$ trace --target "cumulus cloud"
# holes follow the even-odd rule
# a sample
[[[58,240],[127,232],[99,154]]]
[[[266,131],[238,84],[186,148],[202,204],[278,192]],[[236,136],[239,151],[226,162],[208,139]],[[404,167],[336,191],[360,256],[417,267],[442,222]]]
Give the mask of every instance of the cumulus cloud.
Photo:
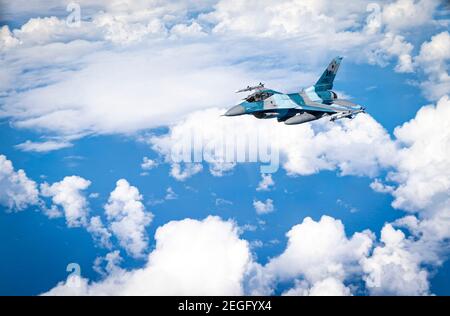
[[[308,217],[300,224],[293,227],[287,234],[288,244],[283,253],[262,266],[253,261],[248,242],[239,238],[239,228],[233,221],[225,221],[217,217],[210,216],[201,221],[189,219],[170,222],[157,229],[155,236],[156,247],[149,255],[147,264],[142,268],[127,271],[117,267],[119,252],[112,253],[104,259],[100,258],[96,261],[96,267],[104,276],[103,280],[95,283],[83,278],[77,278],[78,287],[73,287],[74,280],[63,281],[44,295],[219,295],[271,294],[278,281],[295,280],[295,286],[284,293],[286,295],[352,295],[351,288],[343,282],[351,282],[353,277],[362,274],[361,262],[366,259],[372,246],[373,235],[368,231],[356,233],[351,237],[346,237],[342,222],[324,215],[317,223]],[[106,269],[101,268],[101,263],[107,261]]]
[[[90,181],[78,176],[67,176],[62,180],[51,185],[45,182],[40,185],[40,192],[42,196],[51,198],[54,205],[62,208],[68,226],[73,227],[86,226],[88,222],[87,220],[89,209],[87,200],[83,191],[89,187],[91,183]]]
[[[98,258],[95,263],[95,267],[103,277],[102,281],[94,282],[79,277],[61,282],[44,295],[240,295],[244,294],[259,295],[271,295],[280,283],[293,282],[294,286],[282,295],[351,295],[364,290],[361,286],[361,280],[365,282],[365,287],[372,295],[430,295],[428,278],[429,274],[422,265],[422,257],[410,249],[415,247],[414,240],[406,239],[402,232],[393,228],[392,224],[386,224],[382,229],[380,243],[373,249],[375,235],[369,231],[357,232],[347,238],[342,222],[328,216],[324,216],[317,222],[308,217],[300,224],[294,226],[287,234],[288,242],[284,251],[264,265],[255,262],[250,252],[249,242],[239,238],[240,229],[234,222],[222,220],[218,217],[210,216],[201,221],[189,219],[170,222],[158,228],[155,235],[156,247],[149,255],[145,266],[127,271],[119,267],[120,255],[116,250],[104,258]],[[102,262],[106,262],[106,268],[101,267]]]
[[[432,36],[431,41],[425,42],[421,45],[419,55],[415,57],[414,61],[428,77],[428,80],[420,83],[420,84],[425,95],[430,99],[435,100],[440,98],[444,95],[450,93],[450,76],[448,71],[450,58],[450,35],[448,30]]]
[[[381,180],[377,178],[372,182],[370,184],[371,190],[372,188],[375,192],[384,193],[391,193],[394,191],[394,187],[389,185],[384,184]]]
[[[275,208],[274,209],[273,200],[271,199],[266,199],[265,203],[264,201],[255,200],[253,201],[253,205],[255,209],[256,213],[260,215],[269,213],[273,212]]]
[[[350,121],[344,121],[334,124],[324,120],[313,123],[297,126],[295,138],[288,127],[272,122],[258,121],[250,117],[241,117],[228,120],[218,117],[222,110],[210,110],[194,113],[178,124],[171,127],[168,134],[152,138],[150,142],[154,143],[154,149],[160,151],[170,162],[171,148],[177,147],[186,133],[204,135],[205,144],[224,144],[223,139],[237,131],[242,135],[253,135],[255,140],[259,128],[269,131],[272,136],[271,145],[276,146],[280,154],[282,167],[291,175],[304,175],[311,174],[324,170],[337,170],[342,174],[376,177],[387,170],[386,184],[381,178],[374,179],[370,186],[374,191],[393,194],[394,200],[392,206],[415,213],[419,216],[420,223],[414,229],[418,235],[422,235],[422,244],[426,239],[434,245],[422,246],[422,250],[438,248],[436,243],[447,238],[450,225],[448,218],[450,207],[449,187],[450,153],[446,151],[450,148],[449,124],[448,120],[450,105],[449,99],[446,95],[434,105],[426,106],[419,110],[415,118],[395,129],[393,138],[374,120],[368,115],[361,115]],[[212,159],[213,163],[226,158],[225,152],[219,150],[217,155],[219,159]],[[424,261],[429,257],[438,257],[436,253],[432,254],[426,251]],[[216,132],[208,134],[208,130],[223,130],[223,135]],[[434,262],[440,265],[440,259]]]
[[[413,72],[411,53],[413,45],[406,40],[402,33],[417,27],[434,24],[433,16],[440,1],[426,1],[400,0],[391,2],[379,3],[367,1],[355,1],[350,4],[339,3],[326,1],[287,1],[260,2],[254,1],[222,1],[217,4],[215,10],[203,16],[206,20],[215,24],[213,31],[220,34],[231,33],[262,38],[278,39],[295,38],[306,42],[320,55],[320,47],[329,41],[333,41],[332,49],[350,54],[356,47],[360,54],[355,58],[362,59],[361,55],[366,56],[368,62],[382,65],[386,65],[393,59],[397,59],[396,71],[403,72]],[[325,33],[328,40],[322,40]],[[272,10],[264,10],[269,5]],[[311,59],[314,59],[314,54],[310,55]],[[327,10],[332,6],[333,10]]]
[[[290,289],[283,293],[283,295],[290,296],[350,296],[351,292],[349,288],[345,286],[342,282],[334,278],[326,278],[326,279],[316,282],[310,289],[307,282],[298,282],[297,280],[295,287]]]
[[[174,178],[179,181],[183,181],[199,172],[203,169],[202,165],[198,163],[188,163],[184,164],[174,163],[171,166],[171,168],[170,175]]]
[[[141,164],[141,168],[144,170],[150,170],[156,167],[159,164],[156,161],[151,159],[147,157],[143,157],[143,160]]]
[[[272,294],[274,284],[278,281],[299,280],[293,289],[287,291],[286,294],[313,294],[317,295],[336,294],[350,294],[349,290],[343,282],[355,275],[362,274],[360,261],[368,256],[372,246],[373,236],[370,230],[355,234],[349,238],[345,234],[344,226],[341,221],[328,216],[323,217],[317,222],[308,217],[300,224],[296,225],[286,234],[288,241],[286,248],[281,255],[273,258],[249,281],[252,294]]]
[[[178,179],[184,179],[202,170],[200,163],[185,163],[181,161],[204,161],[209,164],[211,173],[218,168],[228,172],[239,162],[262,162],[275,164],[279,162],[290,175],[309,175],[324,170],[337,170],[343,175],[375,176],[381,168],[390,166],[395,158],[396,146],[384,128],[369,115],[358,115],[354,120],[344,120],[333,123],[325,119],[310,123],[295,126],[296,133],[292,133],[292,127],[269,120],[257,120],[251,116],[233,118],[221,117],[226,109],[209,109],[192,113],[176,124],[171,125],[167,134],[150,137],[149,141],[153,149],[162,154],[166,161],[172,164],[171,175]],[[181,164],[189,166],[199,166],[192,172],[180,173]],[[269,149],[270,155],[266,156],[263,149]],[[254,157],[254,161],[249,161],[250,156]]]
[[[369,274],[367,280],[368,286],[374,294],[392,293],[421,295],[429,293],[428,273],[424,266],[439,267],[449,252],[441,244],[446,243],[450,235],[450,196],[449,192],[450,144],[449,126],[450,104],[448,96],[444,96],[436,104],[422,107],[413,119],[396,128],[394,132],[398,146],[398,152],[392,171],[388,173],[386,180],[391,184],[387,185],[377,178],[371,185],[374,190],[392,194],[393,198],[392,207],[413,213],[383,227],[381,240],[385,244],[376,248],[372,257],[366,262],[365,267]],[[401,231],[395,230],[392,226],[397,226],[408,229],[412,237],[407,239]]]
[[[112,246],[110,239],[111,238],[111,234],[108,230],[104,225],[102,220],[100,216],[94,216],[90,218],[89,223],[87,227],[87,231],[91,233],[94,239],[102,246],[107,248],[111,248]]]
[[[18,39],[14,37],[9,28],[6,24],[0,28],[0,51],[8,49],[13,47],[19,44],[19,40]]]
[[[135,257],[142,257],[148,245],[148,238],[146,232],[146,227],[152,222],[153,214],[147,211],[142,202],[142,197],[137,188],[131,185],[124,179],[119,179],[116,184],[116,188],[111,192],[107,203],[105,206],[105,213],[109,222],[109,229],[118,240],[120,245],[131,255]]]
[[[42,183],[40,187],[41,196],[51,198],[52,203],[50,207],[42,206],[44,213],[50,218],[58,217],[64,215],[68,227],[83,227],[90,233],[99,246],[106,248],[112,248],[114,245],[111,238],[115,237],[121,247],[125,249],[127,253],[134,257],[142,257],[148,246],[148,240],[146,228],[151,222],[154,215],[146,210],[142,202],[142,197],[136,187],[130,185],[124,178],[117,181],[115,189],[111,192],[108,200],[104,207],[106,218],[106,222],[98,215],[89,217],[90,207],[85,190],[91,185],[90,181],[78,176],[67,176],[61,181],[52,184]]]
[[[358,232],[347,238],[343,224],[338,220],[325,216],[318,221],[307,218],[288,232],[288,243],[282,254],[273,258],[264,267],[252,261],[241,285],[245,293],[258,294],[271,294],[279,282],[294,281],[294,287],[284,292],[285,295],[351,295],[361,279],[365,282],[367,290],[372,294],[402,294],[421,295],[430,294],[429,273],[424,266],[430,263],[436,265],[443,263],[439,253],[436,247],[448,234],[448,222],[444,220],[448,213],[446,183],[446,173],[448,169],[445,162],[449,156],[445,154],[447,123],[448,98],[444,98],[435,106],[427,106],[420,110],[414,119],[397,128],[394,133],[396,139],[385,138],[386,134],[382,128],[379,134],[383,140],[389,139],[385,144],[391,147],[388,154],[380,155],[376,159],[390,162],[381,164],[392,170],[388,175],[390,185],[385,184],[378,177],[371,184],[372,189],[392,194],[395,198],[393,206],[415,212],[417,216],[408,216],[384,227],[381,233],[380,244],[376,244],[371,254],[375,236],[369,231]],[[417,238],[407,239],[400,230],[396,230],[393,226],[402,226],[408,228]],[[329,128],[320,125],[306,127],[314,133],[314,127],[320,134],[335,129],[335,124]],[[103,284],[90,284],[85,280],[86,287],[83,293],[98,293],[89,291],[97,286],[108,293]],[[345,139],[367,140],[364,136],[367,132],[358,128],[352,132],[358,135]],[[428,172],[437,183],[430,186]],[[420,186],[429,183],[426,189],[413,189],[416,185]],[[105,279],[114,284],[116,276]],[[65,290],[66,286],[62,283],[57,289]],[[347,126],[337,126],[338,133]],[[368,146],[378,143],[377,140],[368,142]],[[352,161],[347,168],[354,168]],[[440,134],[440,138],[431,136]],[[385,156],[392,156],[389,161]]]
[[[436,105],[431,105],[421,108],[415,118],[399,127],[394,132],[398,138],[405,146],[398,155],[400,159],[395,171],[388,175],[388,179],[398,184],[392,194],[394,198],[392,205],[396,208],[407,210],[415,215],[406,217],[395,223],[408,229],[416,237],[417,241],[411,245],[409,251],[421,258],[421,263],[440,267],[447,253],[446,249],[441,246],[450,238],[450,186],[449,179],[450,155],[449,151],[450,141],[449,127],[450,123],[449,118],[450,104],[449,97],[445,96],[438,101]]]
[[[224,221],[217,217],[210,216],[201,221],[190,219],[169,222],[158,229],[155,234],[156,248],[149,254],[147,263],[145,267],[129,271],[117,269],[103,280],[95,283],[89,283],[88,279],[80,278],[78,287],[73,287],[71,281],[61,282],[44,295],[207,295],[243,295],[243,280],[251,259],[248,242],[239,238],[238,228],[234,222]]]
[[[178,24],[173,27],[170,32],[171,32],[172,37],[199,37],[206,36],[207,34],[203,29],[201,25],[196,22],[192,22],[190,25],[184,24]]]
[[[429,294],[428,272],[421,267],[421,257],[408,249],[410,241],[406,240],[404,234],[399,230],[395,230],[389,223],[383,227],[381,234],[381,241],[383,245],[378,246],[374,249],[371,257],[363,259],[363,267],[364,271],[367,275],[365,276],[366,286],[372,295],[425,295]]]
[[[106,254],[104,257],[97,257],[94,261],[93,270],[100,274],[102,277],[106,277],[109,274],[111,274],[117,271],[120,271],[120,264],[123,260],[123,259],[120,254],[120,251],[116,250]]]
[[[322,1],[285,1],[269,2],[271,10],[263,10],[261,1],[221,1],[203,4],[188,2],[142,4],[138,2],[124,5],[86,1],[83,5],[91,19],[82,21],[80,28],[69,28],[65,22],[65,3],[52,1],[51,8],[58,8],[54,16],[33,1],[7,3],[5,16],[23,16],[26,23],[14,30],[4,25],[0,30],[0,48],[2,72],[0,76],[1,116],[10,118],[13,126],[61,136],[95,134],[124,133],[170,124],[166,135],[152,137],[149,142],[171,165],[171,176],[182,181],[202,170],[202,164],[172,161],[171,151],[181,138],[193,130],[205,134],[207,144],[220,144],[224,131],[256,136],[256,126],[280,137],[274,138],[273,145],[280,154],[281,166],[291,175],[308,175],[324,170],[336,170],[343,175],[379,177],[379,170],[390,170],[385,183],[377,177],[370,186],[375,190],[393,194],[393,206],[414,213],[392,224],[408,228],[417,240],[410,240],[389,225],[382,229],[382,245],[376,246],[373,257],[366,257],[373,238],[369,232],[358,233],[349,238],[337,220],[326,218],[316,222],[308,219],[291,230],[285,252],[254,273],[265,273],[261,280],[254,278],[256,292],[271,293],[274,280],[295,279],[295,287],[285,294],[350,294],[351,276],[362,273],[359,264],[363,263],[367,286],[373,294],[394,293],[428,294],[429,290],[424,263],[440,264],[442,260],[436,246],[449,237],[449,177],[448,97],[442,97],[436,105],[422,108],[414,119],[395,130],[395,140],[369,115],[359,115],[353,120],[332,124],[324,120],[295,127],[298,134],[292,133],[292,127],[246,117],[232,119],[218,118],[224,110],[216,109],[186,113],[212,106],[222,107],[237,103],[238,99],[228,93],[244,82],[269,81],[273,87],[295,88],[312,81],[327,58],[324,48],[333,47],[332,51],[354,59],[384,66],[396,59],[395,70],[401,72],[418,71],[426,76],[417,82],[429,99],[437,99],[450,91],[448,78],[449,34],[445,29],[421,44],[419,54],[412,57],[411,30],[432,24],[438,30],[440,24],[433,18],[438,2],[405,0],[367,5],[367,1],[355,1],[351,4]],[[90,185],[87,180],[74,175],[52,185],[45,183],[41,186],[42,195],[53,198],[53,206],[45,212],[50,216],[57,216],[63,210],[68,226],[87,226],[100,241],[107,243],[112,233],[132,256],[142,256],[149,242],[144,230],[151,220],[151,214],[145,210],[139,191],[123,179],[118,182],[105,208],[109,221],[105,226],[99,217],[88,218],[88,206],[83,191]],[[15,172],[10,162],[0,156],[3,165],[0,186],[5,186],[0,202],[9,208],[19,210],[37,202],[36,184],[20,170]],[[125,293],[115,283],[126,284],[150,273],[149,280],[172,280],[170,272],[161,275],[159,265],[149,262],[146,268],[128,272],[117,270],[102,282],[91,284],[83,278],[76,293]],[[222,150],[207,161],[211,175],[220,176],[234,169],[235,161],[229,161]],[[17,145],[22,150],[42,151],[61,148],[61,143],[30,141]],[[303,241],[317,233],[322,239],[318,253],[311,253]],[[241,282],[235,282],[225,288],[225,293],[241,293]],[[179,293],[187,293],[192,280],[188,280]],[[330,236],[341,241],[344,246],[334,246]],[[242,270],[237,269],[235,280],[242,278]],[[29,18],[37,11],[42,18]],[[56,288],[65,292],[67,283]],[[255,50],[255,44],[261,45],[265,50]],[[169,252],[161,251],[163,255],[172,258]],[[302,60],[298,58],[298,51],[303,51]],[[223,49],[232,45],[234,50]],[[160,247],[164,249],[162,236]]]
[[[11,211],[19,211],[23,210],[29,206],[37,204],[39,203],[37,184],[32,180],[28,178],[24,170],[20,169],[15,172],[12,162],[3,155],[0,155],[0,204]]]
[[[395,171],[388,177],[400,185],[392,192],[395,199],[393,203],[394,207],[412,211],[416,210],[431,209],[449,200],[450,176],[450,129],[450,103],[449,96],[444,96],[436,104],[423,107],[417,112],[416,117],[395,129],[394,134],[403,147],[399,152]]]
[[[256,190],[259,191],[269,191],[275,184],[275,183],[272,178],[272,175],[270,174],[263,174],[263,173],[261,174],[262,178],[261,181],[260,181]]]
[[[429,24],[433,24],[433,15],[436,8],[440,3],[436,0],[421,0],[417,1],[413,0],[397,0],[386,4],[380,8],[380,13],[382,22],[390,31],[397,30],[412,29]]]
[[[413,45],[407,42],[403,36],[390,33],[386,33],[383,40],[380,43],[380,48],[384,53],[386,59],[392,56],[398,56],[398,62],[395,68],[395,71],[400,72],[413,72],[414,69],[412,60],[411,53],[413,49]]]

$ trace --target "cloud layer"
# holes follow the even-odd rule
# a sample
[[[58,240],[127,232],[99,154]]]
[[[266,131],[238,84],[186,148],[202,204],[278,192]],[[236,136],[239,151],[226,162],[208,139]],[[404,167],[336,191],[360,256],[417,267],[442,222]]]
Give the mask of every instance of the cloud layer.
[[[81,3],[82,13],[79,27],[74,27],[67,23],[66,2],[55,1],[46,12],[44,6],[16,2],[5,6],[5,16],[18,16],[31,17],[34,12],[41,12],[39,18],[28,18],[21,27],[12,30],[4,24],[0,33],[0,52],[2,59],[0,94],[4,97],[1,105],[0,116],[10,118],[15,127],[29,129],[43,133],[47,139],[40,143],[29,141],[19,145],[22,150],[47,151],[71,146],[69,141],[54,142],[51,137],[56,135],[75,139],[87,134],[128,133],[170,124],[182,118],[189,112],[209,107],[223,107],[235,104],[238,100],[229,93],[243,84],[262,81],[270,82],[272,87],[296,90],[314,80],[325,62],[334,54],[345,55],[356,61],[384,66],[394,60],[398,72],[420,72],[424,76],[418,83],[429,98],[436,99],[450,91],[446,67],[448,63],[448,32],[438,33],[427,42],[422,43],[419,54],[413,57],[414,47],[408,40],[411,31],[423,27],[440,30],[445,27],[446,20],[433,18],[440,2],[403,0],[380,4],[359,0],[345,5],[327,1],[211,1],[200,4],[176,1],[170,3],[159,1],[148,3],[85,1]],[[297,57],[302,50],[302,58]]]
[[[155,249],[149,254],[147,263],[145,267],[131,271],[117,270],[102,281],[90,284],[88,280],[81,279],[78,286],[73,286],[73,281],[62,282],[45,295],[224,295],[243,295],[243,280],[246,269],[251,260],[248,242],[239,238],[236,225],[230,221],[224,221],[219,218],[210,216],[201,221],[189,219],[170,222],[157,229],[155,236]]]
[[[276,293],[280,282],[293,284],[284,295],[349,295],[361,293],[423,295],[430,294],[429,270],[442,264],[445,258],[450,229],[450,120],[449,81],[450,39],[447,20],[436,19],[439,1],[398,0],[379,4],[361,0],[346,5],[329,1],[212,1],[199,4],[195,2],[103,2],[95,0],[81,2],[83,15],[79,28],[66,24],[65,2],[52,1],[47,11],[37,2],[18,1],[5,6],[5,18],[20,17],[24,24],[14,30],[5,25],[0,28],[0,117],[10,119],[14,128],[29,129],[44,135],[38,142],[29,140],[15,146],[19,150],[45,152],[71,146],[74,140],[92,134],[128,134],[167,125],[168,133],[146,139],[171,167],[171,176],[183,182],[205,168],[200,162],[185,163],[172,160],[172,149],[189,133],[199,134],[212,149],[233,133],[257,138],[260,133],[270,133],[274,152],[280,153],[280,166],[291,176],[309,175],[325,170],[335,170],[341,175],[367,176],[374,179],[371,186],[375,191],[393,195],[393,207],[408,212],[406,216],[384,226],[379,240],[368,230],[347,236],[342,222],[326,215],[317,221],[307,218],[287,231],[287,247],[263,266],[253,256],[248,242],[241,237],[236,222],[209,216],[202,220],[187,219],[170,222],[157,229],[155,248],[149,253],[147,230],[154,216],[145,208],[140,191],[124,179],[118,180],[102,212],[93,215],[87,197],[90,180],[73,175],[51,184],[43,183],[40,187],[21,170],[16,171],[4,155],[0,155],[0,204],[13,211],[19,211],[33,205],[39,207],[51,218],[63,215],[69,227],[83,227],[105,248],[114,248],[114,241],[132,257],[148,259],[144,267],[126,271],[119,267],[119,253],[114,249],[106,259],[108,266],[102,280],[94,282],[81,278],[60,283],[46,294],[79,294],[83,295],[124,294],[232,295]],[[296,89],[311,82],[330,55],[341,54],[357,62],[386,66],[392,64],[396,72],[417,74],[415,82],[425,96],[438,103],[421,108],[414,119],[395,129],[393,137],[369,115],[358,115],[354,120],[331,123],[324,120],[295,127],[297,132],[292,134],[292,127],[247,117],[222,118],[223,108],[239,101],[229,93],[244,84],[265,80],[275,88]],[[232,172],[237,162],[227,160],[224,151],[218,150],[205,164],[213,176],[222,176]],[[273,201],[269,198],[264,201],[254,200],[255,210],[260,214],[273,211]],[[412,34],[420,28],[428,28],[433,34],[419,43]],[[269,192],[273,182],[270,175],[264,175],[257,189]],[[148,171],[159,163],[147,158],[141,166]],[[44,201],[50,199],[50,208]]]

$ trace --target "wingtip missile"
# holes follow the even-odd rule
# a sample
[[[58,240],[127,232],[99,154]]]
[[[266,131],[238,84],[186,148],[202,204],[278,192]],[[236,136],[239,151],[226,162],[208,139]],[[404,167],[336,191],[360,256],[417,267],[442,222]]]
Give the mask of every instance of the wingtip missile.
[[[264,88],[264,84],[260,82],[258,85],[254,86],[247,86],[247,87],[236,91],[236,93],[239,93],[249,91],[260,89],[263,89]]]

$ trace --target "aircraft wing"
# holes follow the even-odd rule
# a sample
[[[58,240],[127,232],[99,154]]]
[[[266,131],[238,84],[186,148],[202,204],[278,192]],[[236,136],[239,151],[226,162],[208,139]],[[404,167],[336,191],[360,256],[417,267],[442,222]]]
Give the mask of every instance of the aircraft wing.
[[[335,101],[334,99],[332,103],[339,106],[349,107],[353,107],[358,106],[358,105],[347,100],[340,99],[336,99]]]
[[[299,109],[301,109],[306,111],[317,112],[336,113],[337,111],[330,106],[326,104],[317,102],[310,99],[307,94],[303,91],[299,93],[302,98],[304,104],[301,104],[296,107]]]

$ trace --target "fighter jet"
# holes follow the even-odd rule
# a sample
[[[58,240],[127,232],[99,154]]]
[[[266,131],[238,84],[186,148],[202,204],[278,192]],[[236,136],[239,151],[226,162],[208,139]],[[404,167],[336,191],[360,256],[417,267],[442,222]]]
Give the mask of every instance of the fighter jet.
[[[244,99],[244,101],[228,110],[223,116],[234,116],[250,114],[259,119],[277,118],[278,122],[283,122],[288,125],[299,124],[327,117],[332,121],[338,120],[344,118],[353,118],[359,113],[365,112],[365,108],[362,106],[343,99],[339,99],[336,93],[332,90],[335,77],[343,57],[336,57],[330,63],[317,82],[312,86],[295,93],[290,93],[286,94],[270,89],[265,88],[264,84],[260,83],[259,85],[245,88],[237,91],[235,93],[254,91]]]

